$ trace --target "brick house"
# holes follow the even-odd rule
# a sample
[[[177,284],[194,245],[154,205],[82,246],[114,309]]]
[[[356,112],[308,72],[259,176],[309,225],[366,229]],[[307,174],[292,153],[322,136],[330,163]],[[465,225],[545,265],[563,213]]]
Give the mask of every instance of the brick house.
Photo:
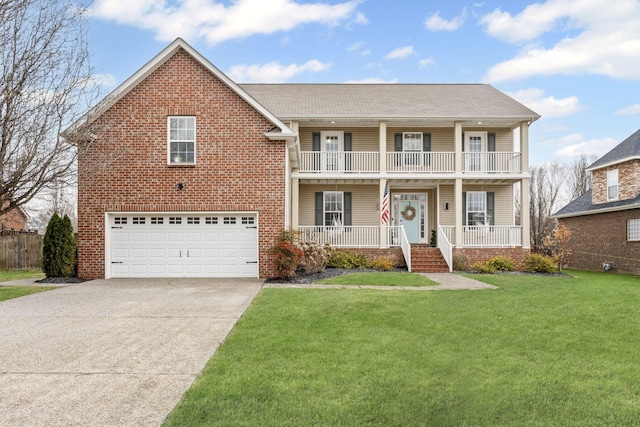
[[[78,207],[79,276],[87,278],[169,276],[184,277],[271,277],[274,271],[269,250],[281,229],[290,228],[300,231],[301,239],[311,239],[337,247],[357,248],[371,256],[386,254],[414,269],[449,268],[453,252],[463,252],[473,261],[505,253],[518,260],[530,251],[528,215],[521,224],[515,224],[514,185],[522,185],[521,205],[528,206],[528,126],[540,116],[489,85],[236,84],[182,40],[178,38],[64,133],[79,146]],[[442,265],[429,267],[421,257],[435,254]],[[437,248],[427,248],[433,240]]]
[[[0,231],[5,230],[27,230],[27,223],[29,218],[26,212],[20,207],[16,207],[0,216]],[[5,206],[8,206],[8,202],[7,202]]]
[[[585,169],[591,173],[591,190],[558,211],[553,217],[568,227],[573,235],[568,243],[572,253],[568,261],[570,267],[587,270],[617,270],[623,272],[640,273],[640,129]]]

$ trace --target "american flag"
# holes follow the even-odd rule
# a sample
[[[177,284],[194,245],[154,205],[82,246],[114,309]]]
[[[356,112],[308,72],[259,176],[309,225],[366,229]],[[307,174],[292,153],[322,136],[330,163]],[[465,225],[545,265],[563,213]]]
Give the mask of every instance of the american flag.
[[[385,188],[382,201],[381,210],[381,220],[382,224],[387,224],[390,218],[389,194],[389,187],[388,180],[385,185]]]

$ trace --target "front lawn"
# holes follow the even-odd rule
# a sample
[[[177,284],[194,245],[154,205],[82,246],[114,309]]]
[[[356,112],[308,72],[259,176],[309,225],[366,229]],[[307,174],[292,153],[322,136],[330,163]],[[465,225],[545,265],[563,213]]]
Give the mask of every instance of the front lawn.
[[[9,299],[16,298],[27,295],[53,289],[52,287],[32,286],[26,286],[6,287],[0,286],[0,301],[4,301]]]
[[[46,277],[41,271],[29,270],[0,270],[0,282],[28,279],[40,279]]]
[[[470,277],[499,286],[499,290],[422,292],[337,289],[263,289],[167,420],[166,426],[256,425],[267,426],[303,425],[350,426],[374,425],[385,426],[539,426],[636,425],[640,419],[640,315],[640,277],[604,273],[569,272],[577,277],[543,277],[512,275],[475,275]]]
[[[346,285],[363,286],[367,285],[374,286],[399,286],[410,287],[433,286],[438,284],[421,275],[413,273],[403,272],[371,272],[369,273],[352,273],[329,278],[315,282],[321,284],[333,284]]]

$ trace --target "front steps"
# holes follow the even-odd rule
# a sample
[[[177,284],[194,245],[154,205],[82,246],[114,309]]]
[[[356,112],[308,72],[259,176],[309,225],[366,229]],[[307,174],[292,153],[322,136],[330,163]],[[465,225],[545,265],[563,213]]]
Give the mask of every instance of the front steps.
[[[449,268],[439,248],[423,244],[411,244],[411,268],[413,272],[422,273],[436,273],[449,272]]]

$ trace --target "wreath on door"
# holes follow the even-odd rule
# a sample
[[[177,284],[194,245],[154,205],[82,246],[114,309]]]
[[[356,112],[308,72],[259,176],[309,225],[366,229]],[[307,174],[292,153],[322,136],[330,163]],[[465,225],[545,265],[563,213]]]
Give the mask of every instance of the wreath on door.
[[[410,205],[407,205],[403,211],[401,211],[402,218],[408,221],[412,221],[415,218],[416,214],[416,209]]]

